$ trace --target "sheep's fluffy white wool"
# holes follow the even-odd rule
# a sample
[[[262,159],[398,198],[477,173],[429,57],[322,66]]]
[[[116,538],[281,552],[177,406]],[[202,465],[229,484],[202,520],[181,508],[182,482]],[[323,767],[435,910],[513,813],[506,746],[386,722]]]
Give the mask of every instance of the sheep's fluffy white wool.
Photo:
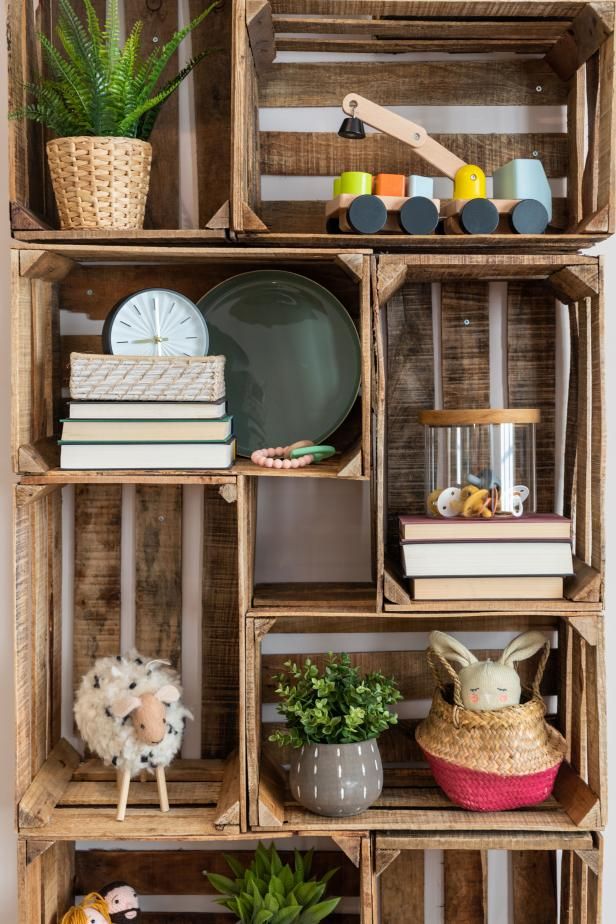
[[[151,772],[158,766],[167,767],[180,750],[186,718],[192,718],[192,714],[181,702],[181,687],[178,673],[162,662],[146,658],[133,649],[123,656],[99,658],[82,680],[76,697],[74,712],[77,726],[86,745],[102,759],[105,765],[129,770],[132,777],[144,770]],[[128,694],[138,696],[148,692],[154,694],[166,684],[173,684],[180,692],[180,700],[166,706],[167,733],[158,745],[143,744],[137,740],[130,714],[125,719],[114,717],[111,704]]]

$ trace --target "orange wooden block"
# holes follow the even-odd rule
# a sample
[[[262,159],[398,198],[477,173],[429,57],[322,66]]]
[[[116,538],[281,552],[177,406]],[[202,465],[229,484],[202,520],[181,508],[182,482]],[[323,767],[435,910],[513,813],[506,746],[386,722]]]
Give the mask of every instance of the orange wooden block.
[[[375,176],[374,191],[376,195],[387,196],[405,196],[406,177],[404,175],[390,174],[379,174]]]

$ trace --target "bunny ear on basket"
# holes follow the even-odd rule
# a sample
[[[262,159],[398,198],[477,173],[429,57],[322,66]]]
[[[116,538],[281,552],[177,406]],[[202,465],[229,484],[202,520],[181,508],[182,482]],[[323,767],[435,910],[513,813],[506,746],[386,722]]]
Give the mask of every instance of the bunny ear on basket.
[[[464,667],[468,666],[477,662],[477,658],[459,641],[446,633],[434,629],[429,636],[429,642],[430,646],[437,654],[446,659],[457,663]]]
[[[543,633],[536,630],[532,630],[521,634],[512,640],[505,648],[498,662],[507,666],[513,666],[515,663],[529,658],[546,645],[549,647],[549,641]]]

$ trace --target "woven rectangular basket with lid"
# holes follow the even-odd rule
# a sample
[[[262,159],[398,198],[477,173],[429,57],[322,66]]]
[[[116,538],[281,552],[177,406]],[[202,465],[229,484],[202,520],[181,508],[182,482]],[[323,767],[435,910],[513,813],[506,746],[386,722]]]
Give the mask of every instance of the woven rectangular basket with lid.
[[[176,401],[215,402],[225,397],[225,356],[186,357],[182,356],[162,357],[138,357],[71,353],[70,396],[73,400],[142,401]]]
[[[550,795],[565,752],[565,742],[559,732],[545,721],[545,705],[539,690],[550,647],[546,641],[534,680],[524,702],[497,710],[475,711],[465,708],[462,702],[459,675],[449,663],[432,649],[428,649],[428,660],[437,684],[429,716],[417,727],[416,738],[429,764],[435,780],[452,802],[473,811],[496,811],[513,809],[540,803]],[[445,671],[450,684],[442,680],[441,668]]]

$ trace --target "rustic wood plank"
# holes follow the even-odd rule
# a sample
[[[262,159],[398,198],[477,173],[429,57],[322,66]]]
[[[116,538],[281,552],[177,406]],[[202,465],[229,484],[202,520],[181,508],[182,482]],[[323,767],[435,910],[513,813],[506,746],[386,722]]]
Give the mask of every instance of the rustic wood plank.
[[[564,81],[570,80],[592,54],[596,53],[611,33],[613,29],[613,10],[610,24],[606,21],[598,11],[597,4],[588,2],[572,22],[570,28],[548,52],[546,59],[560,78]]]
[[[342,63],[328,64],[282,63],[271,66],[269,80],[260,86],[260,105],[264,107],[284,107],[305,106],[310,107],[339,106],[350,88],[384,106],[407,105],[410,99],[414,105],[450,105],[453,98],[463,105],[566,105],[567,89],[544,61],[531,59],[518,62],[499,62],[497,81],[492,63],[466,61],[463,69],[455,62],[431,61],[428,69],[424,62],[384,63]]]
[[[140,895],[218,895],[203,874],[204,869],[211,873],[229,875],[229,868],[226,863],[221,849],[203,850],[198,849],[157,851],[153,850],[105,850],[92,849],[76,851],[75,894],[86,893],[93,883],[104,883],[120,879],[130,882]],[[312,875],[321,876],[334,865],[340,868],[332,881],[332,891],[339,895],[356,896],[359,888],[359,872],[348,859],[338,851],[320,849],[314,852]],[[246,866],[254,856],[250,850],[224,850],[229,855]],[[280,855],[283,863],[293,863],[293,852],[280,849]]]
[[[480,924],[487,921],[487,856],[485,851],[464,851],[452,850],[444,852],[444,924]]]
[[[590,444],[591,450],[591,472],[592,546],[591,563],[593,567],[602,577],[605,573],[605,502],[606,480],[606,439],[605,406],[605,328],[603,281],[603,263],[600,265],[599,295],[591,299],[590,310],[591,319],[590,342],[591,394],[590,398],[592,421]]]
[[[488,282],[473,282],[469,280],[443,282],[441,286],[441,367],[443,408],[472,407],[490,407],[489,308]]]
[[[248,60],[251,55],[248,43],[246,24],[245,0],[238,0],[232,5],[231,36],[231,77],[231,149],[230,154],[231,168],[230,225],[233,230],[244,231],[244,213],[243,208],[248,202],[247,156],[246,156],[249,133],[249,118],[248,111],[249,101],[247,97],[248,88],[247,84]]]
[[[604,227],[606,231],[613,232],[616,228],[616,159],[614,151],[614,135],[616,128],[616,94],[614,84],[615,62],[615,47],[613,31],[605,40],[600,50],[599,71],[600,79],[598,159],[598,189],[597,204],[598,210],[606,209],[606,221]]]
[[[557,924],[557,889],[556,858],[554,853],[546,851],[514,850],[511,854],[513,906],[513,924]]]
[[[30,563],[30,580],[32,592],[32,658],[30,666],[32,677],[31,771],[33,779],[46,760],[50,747],[49,730],[50,705],[48,699],[48,676],[50,651],[49,628],[50,618],[48,576],[48,512],[45,500],[29,505],[31,550]]]
[[[541,412],[541,422],[536,429],[536,455],[537,509],[541,512],[551,512],[554,508],[555,420],[555,336],[556,314],[554,299],[549,289],[537,282],[519,282],[508,284],[508,373],[507,377],[508,403],[510,407],[538,407]]]
[[[49,629],[50,634],[49,663],[49,675],[47,679],[49,710],[49,726],[50,744],[55,744],[61,737],[62,675],[62,499],[61,492],[56,490],[47,496],[48,518],[48,576],[50,600],[50,610]]]
[[[153,150],[149,195],[146,203],[145,226],[155,228],[178,228],[180,223],[180,172],[179,117],[179,100],[177,90],[165,103],[159,114],[150,140]],[[168,42],[178,27],[178,5],[172,0],[158,0],[153,4],[143,0],[124,0],[124,14],[127,34],[137,20],[143,21],[142,46],[146,55],[155,47],[161,47]],[[177,51],[161,75],[160,87],[179,72],[179,56]],[[202,24],[198,32],[208,28]]]
[[[589,564],[592,557],[592,430],[593,424],[591,410],[592,379],[591,344],[591,304],[589,299],[585,298],[578,301],[578,391],[577,414],[577,466],[575,520],[575,550],[577,557]]]
[[[433,18],[461,19],[476,16],[478,11],[475,3],[470,0],[375,0],[336,0],[336,16],[351,17],[363,15],[372,17],[377,13],[382,17],[399,17],[424,19]],[[481,5],[482,18],[507,19],[520,17],[532,19],[553,18],[562,20],[564,29],[570,25],[570,21],[583,9],[585,4],[581,2],[564,2],[560,0],[520,0],[511,0],[505,4],[498,0],[485,0]],[[273,14],[332,15],[331,0],[271,0]]]
[[[273,19],[269,0],[247,0],[246,11],[246,21],[251,49],[257,72],[265,71],[274,60],[276,53],[276,49]]]
[[[387,426],[388,436],[387,459],[387,507],[388,525],[386,546],[397,559],[399,542],[397,517],[402,514],[417,514],[426,511],[423,485],[424,471],[423,429],[417,420],[418,410],[434,407],[434,377],[431,285],[423,283],[405,285],[386,305],[387,333]]]
[[[182,487],[162,487],[138,485],[136,489],[135,530],[135,643],[138,650],[147,656],[168,659],[176,669],[181,670],[182,576]]]
[[[398,858],[381,874],[380,879],[381,913],[384,924],[388,922],[403,921],[411,909],[413,910],[413,919],[416,924],[424,924],[424,855],[423,851],[410,850],[401,852]]]
[[[607,724],[606,713],[604,640],[603,636],[604,628],[601,620],[598,630],[597,645],[586,645],[586,719],[587,741],[587,777],[589,788],[602,799],[601,812],[604,819],[606,815],[607,771],[607,749],[606,738]]]
[[[229,152],[231,145],[231,17],[232,3],[221,3],[210,13],[205,24],[192,34],[192,54],[198,54],[207,47],[217,50],[199,64],[198,77],[194,82],[194,109],[199,215],[199,227],[203,228],[230,196],[231,180]],[[188,0],[191,19],[195,18],[204,8],[203,0]]]
[[[80,755],[65,739],[61,739],[51,752],[21,800],[19,806],[19,826],[37,827],[47,824],[56,805],[62,796],[72,776],[80,761]]]
[[[120,485],[96,486],[77,485],[75,489],[75,554],[74,577],[73,668],[74,689],[76,689],[83,674],[87,672],[97,657],[120,654],[120,538],[122,489]]]
[[[202,757],[225,757],[237,747],[239,734],[238,721],[239,699],[239,615],[238,598],[237,505],[227,503],[220,495],[215,487],[206,487],[203,526],[202,652]]]
[[[272,16],[276,34],[293,33],[363,35],[395,38],[457,40],[492,39],[518,41],[554,41],[563,35],[563,21],[557,19],[540,21],[511,20],[506,22],[481,19],[455,20],[414,19],[406,21],[402,18],[380,19],[376,16],[369,19],[333,16],[286,15],[282,13]],[[374,12],[379,13],[379,8],[375,7]]]
[[[599,123],[599,78],[600,70],[599,53],[597,52],[589,58],[585,65],[586,99],[587,151],[582,180],[582,209],[585,223],[597,212],[598,170],[598,150],[600,128]]]
[[[571,78],[567,108],[568,160],[567,194],[569,210],[569,227],[575,230],[583,216],[582,187],[583,178],[585,150],[585,120],[586,92],[585,85],[586,73],[584,68],[580,68]]]
[[[428,176],[443,175],[404,143],[380,133],[369,134],[361,144],[351,145],[335,133],[264,131],[260,133],[260,168],[263,175],[327,176],[336,175],[345,170],[373,171],[377,163],[380,172],[403,173],[418,173]],[[531,158],[533,150],[540,151],[541,160],[548,176],[561,177],[567,174],[568,154],[567,149],[568,135],[555,133],[505,134],[459,134],[435,133],[432,137],[466,162],[480,164],[488,176],[514,157]]]
[[[16,708],[15,729],[16,768],[15,774],[16,801],[20,801],[32,780],[32,745],[31,741],[32,711],[32,592],[30,571],[32,554],[30,512],[28,507],[14,505],[15,579],[15,652],[14,659],[15,681],[15,704]]]

